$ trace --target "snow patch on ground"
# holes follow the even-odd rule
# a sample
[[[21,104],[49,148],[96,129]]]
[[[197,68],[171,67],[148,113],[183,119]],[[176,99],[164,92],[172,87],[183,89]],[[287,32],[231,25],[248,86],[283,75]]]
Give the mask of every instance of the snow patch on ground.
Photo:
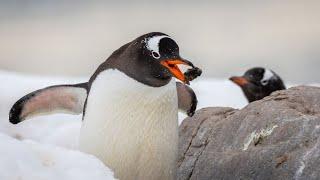
[[[92,156],[79,152],[65,149],[50,145],[44,145],[29,140],[25,141],[20,141],[3,134],[0,134],[0,151],[1,155],[0,168],[0,179],[5,180],[19,179],[24,180],[37,180],[41,179],[52,180],[85,180],[89,179],[100,180],[109,180],[113,179],[113,173],[106,167],[99,160]]]
[[[0,168],[0,180],[7,180],[17,179],[26,180],[36,180],[40,179],[53,180],[59,179],[62,180],[88,180],[86,179],[109,180],[114,179],[113,174],[102,162],[93,156],[70,149],[77,149],[78,137],[81,124],[81,116],[61,115],[45,116],[34,118],[17,125],[10,124],[8,120],[8,114],[10,109],[14,102],[27,93],[51,85],[65,83],[76,83],[85,81],[81,78],[72,78],[42,77],[18,74],[8,72],[0,71],[0,80],[2,83],[0,89],[0,151],[1,155]]]

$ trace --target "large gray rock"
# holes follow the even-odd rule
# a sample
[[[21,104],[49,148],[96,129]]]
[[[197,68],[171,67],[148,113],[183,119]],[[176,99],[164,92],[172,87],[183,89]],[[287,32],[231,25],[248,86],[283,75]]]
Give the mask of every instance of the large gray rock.
[[[179,149],[178,176],[178,180],[195,179],[199,179],[203,180],[212,179],[221,179],[228,180],[241,179],[246,180],[283,179],[320,179],[320,88],[302,86],[283,91],[278,91],[260,101],[253,102],[246,107],[240,110],[236,110],[231,108],[207,108],[197,111],[194,117],[185,119],[179,130],[180,136]]]

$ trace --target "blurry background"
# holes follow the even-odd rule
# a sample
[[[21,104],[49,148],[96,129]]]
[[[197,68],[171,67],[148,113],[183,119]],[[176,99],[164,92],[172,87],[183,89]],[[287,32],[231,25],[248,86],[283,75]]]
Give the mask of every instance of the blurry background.
[[[147,32],[156,31],[164,32],[172,36],[180,46],[182,56],[193,61],[197,65],[203,68],[205,77],[225,78],[234,75],[241,74],[250,67],[257,66],[265,66],[271,68],[287,81],[298,83],[312,83],[320,81],[320,1],[280,1],[276,0],[262,1],[182,1],[134,1],[130,0],[114,2],[107,1],[26,0],[22,1],[13,0],[9,1],[0,1],[0,70],[6,70],[58,76],[62,75],[85,76],[92,74],[96,67],[108,57],[111,53],[122,45]]]

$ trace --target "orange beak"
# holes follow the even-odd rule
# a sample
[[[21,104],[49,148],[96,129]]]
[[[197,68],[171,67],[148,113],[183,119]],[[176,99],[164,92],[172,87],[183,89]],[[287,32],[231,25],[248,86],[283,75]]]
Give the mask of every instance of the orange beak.
[[[230,80],[234,82],[236,84],[240,86],[243,86],[249,83],[249,82],[246,78],[242,77],[241,77],[233,76],[235,77],[231,77]]]
[[[188,65],[189,66],[194,67],[192,63],[186,60],[178,59],[169,59],[159,62],[168,69],[172,74],[175,77],[186,84],[190,84],[189,83],[185,76],[181,71],[177,65],[180,64]]]

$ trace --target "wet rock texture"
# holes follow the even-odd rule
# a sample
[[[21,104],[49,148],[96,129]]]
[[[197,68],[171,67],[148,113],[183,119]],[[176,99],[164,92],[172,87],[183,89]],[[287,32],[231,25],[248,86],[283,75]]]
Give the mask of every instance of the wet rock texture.
[[[179,130],[180,140],[179,145],[178,180],[196,179],[202,180],[221,179],[228,180],[241,179],[245,180],[308,179],[320,179],[320,88],[314,87],[301,86],[292,88],[288,90],[276,92],[262,100],[251,103],[246,107],[240,110],[219,107],[205,108],[200,110],[191,118],[187,118],[181,125]]]

